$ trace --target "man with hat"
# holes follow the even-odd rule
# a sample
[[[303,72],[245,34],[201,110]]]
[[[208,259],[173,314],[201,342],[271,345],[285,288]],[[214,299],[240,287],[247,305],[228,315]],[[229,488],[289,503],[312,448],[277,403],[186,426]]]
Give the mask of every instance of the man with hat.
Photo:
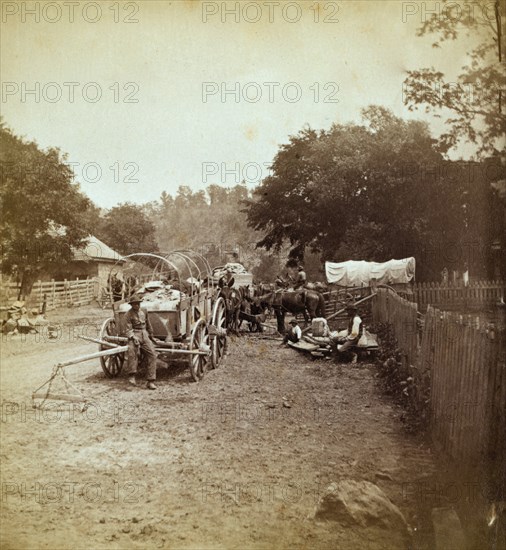
[[[138,356],[139,348],[144,352],[147,357],[147,388],[153,390],[157,389],[154,383],[156,379],[156,351],[153,342],[153,331],[148,316],[147,311],[141,309],[140,306],[142,299],[139,295],[133,295],[129,301],[131,308],[125,315],[125,325],[126,335],[128,339],[128,355],[129,377],[129,384],[136,385],[136,377],[138,362]]]
[[[297,320],[294,317],[289,320],[290,327],[285,334],[283,341],[284,345],[289,341],[295,343],[300,340],[302,336],[302,332]]]
[[[307,283],[307,277],[303,266],[299,264],[297,274],[295,278],[294,286],[294,290],[303,290]]]
[[[357,306],[352,302],[348,302],[346,306],[346,311],[348,315],[348,327],[345,334],[341,340],[341,344],[337,345],[337,349],[339,353],[345,352],[350,348],[359,342],[362,324],[362,320],[358,314]],[[357,354],[353,353],[352,363],[357,363]]]

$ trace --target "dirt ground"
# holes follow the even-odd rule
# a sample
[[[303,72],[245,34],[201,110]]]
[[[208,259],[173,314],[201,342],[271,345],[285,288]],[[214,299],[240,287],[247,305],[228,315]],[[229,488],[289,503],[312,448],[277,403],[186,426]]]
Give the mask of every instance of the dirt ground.
[[[231,339],[225,363],[218,369],[208,372],[199,384],[191,382],[187,366],[158,366],[158,391],[129,387],[126,378],[105,379],[97,359],[65,368],[68,378],[91,402],[83,413],[80,404],[47,402],[41,412],[32,408],[31,393],[48,378],[56,362],[97,351],[97,345],[77,339],[77,333],[94,336],[108,313],[91,307],[48,313],[63,326],[58,339],[50,340],[40,335],[3,337],[1,373],[2,421],[1,425],[2,545],[3,549],[68,548],[230,548],[263,549],[292,548],[389,549],[397,547],[396,534],[318,522],[312,519],[317,501],[331,482],[346,478],[375,482],[403,512],[414,533],[409,548],[431,548],[426,511],[412,487],[433,475],[434,465],[427,445],[404,433],[400,419],[402,412],[379,392],[371,365],[341,365],[332,360],[316,360],[279,345],[279,341],[244,336]]]

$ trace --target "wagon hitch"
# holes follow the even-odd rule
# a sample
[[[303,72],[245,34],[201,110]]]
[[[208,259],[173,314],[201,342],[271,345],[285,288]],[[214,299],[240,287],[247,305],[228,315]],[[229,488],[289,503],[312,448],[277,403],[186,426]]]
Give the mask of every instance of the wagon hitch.
[[[65,375],[65,367],[71,365],[100,357],[124,352],[128,350],[128,346],[116,346],[112,349],[109,349],[75,358],[58,364],[53,369],[53,371],[49,379],[32,393],[32,404],[33,408],[41,408],[47,400],[64,401],[83,403],[82,413],[86,410],[89,401],[76,386],[71,383]],[[58,382],[63,382],[64,387],[63,390],[57,390],[53,391],[53,385]],[[38,404],[37,400],[43,400]],[[72,394],[71,390],[76,392]]]

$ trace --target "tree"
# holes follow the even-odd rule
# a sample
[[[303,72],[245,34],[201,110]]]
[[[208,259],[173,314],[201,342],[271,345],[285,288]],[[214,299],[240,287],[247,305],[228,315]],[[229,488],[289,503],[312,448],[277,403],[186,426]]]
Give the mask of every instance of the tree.
[[[477,155],[482,158],[489,156],[500,157],[505,160],[504,140],[506,124],[506,119],[504,90],[506,83],[506,71],[504,63],[504,46],[502,40],[503,29],[504,5],[498,0],[494,2],[473,2],[464,7],[448,0],[443,0],[443,9],[440,16],[427,19],[417,31],[417,35],[436,34],[437,38],[432,47],[438,48],[447,40],[455,40],[464,32],[477,34],[479,30],[484,30],[483,39],[470,54],[470,63],[463,68],[455,83],[446,82],[444,74],[433,67],[409,71],[405,83],[404,96],[410,110],[414,110],[420,105],[425,105],[426,112],[448,109],[452,114],[446,121],[449,129],[441,135],[439,140],[441,151],[445,153],[464,139],[478,146]]]
[[[363,110],[364,124],[334,125],[328,132],[303,129],[278,151],[273,163],[271,175],[264,179],[245,208],[249,226],[265,234],[257,246],[278,250],[287,241],[291,246],[291,257],[301,259],[306,248],[320,253],[325,260],[362,259],[380,261],[414,255],[425,257],[420,266],[419,276],[435,280],[448,258],[442,253],[428,255],[442,242],[461,242],[469,237],[471,215],[477,217],[467,193],[474,183],[445,172],[440,168],[449,163],[438,150],[426,124],[418,121],[404,121],[382,107],[373,106]],[[449,259],[454,263],[449,268],[464,269],[465,257]]]
[[[78,185],[73,183],[73,173],[65,162],[66,158],[57,148],[50,148],[45,151],[41,150],[35,142],[26,141],[15,134],[1,122],[0,127],[0,157],[2,170],[0,186],[2,209],[0,228],[2,243],[1,269],[3,273],[16,273],[21,280],[21,296],[28,294],[35,279],[43,271],[72,260],[73,256],[72,249],[82,247],[90,229],[88,214],[92,211],[92,202],[81,193]]]
[[[140,206],[129,203],[124,203],[112,208],[106,215],[100,228],[97,236],[109,246],[121,253],[125,255],[137,252],[147,252],[154,253],[158,252],[158,246],[155,237],[155,225],[148,219]]]

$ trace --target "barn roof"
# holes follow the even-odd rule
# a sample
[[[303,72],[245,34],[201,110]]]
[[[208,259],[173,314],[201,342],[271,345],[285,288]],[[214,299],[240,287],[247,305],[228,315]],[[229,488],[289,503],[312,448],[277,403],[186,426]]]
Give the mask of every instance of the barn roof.
[[[115,251],[96,237],[94,236],[89,236],[86,244],[83,248],[74,250],[74,259],[80,261],[92,261],[115,262],[119,260],[122,256],[121,254]]]

